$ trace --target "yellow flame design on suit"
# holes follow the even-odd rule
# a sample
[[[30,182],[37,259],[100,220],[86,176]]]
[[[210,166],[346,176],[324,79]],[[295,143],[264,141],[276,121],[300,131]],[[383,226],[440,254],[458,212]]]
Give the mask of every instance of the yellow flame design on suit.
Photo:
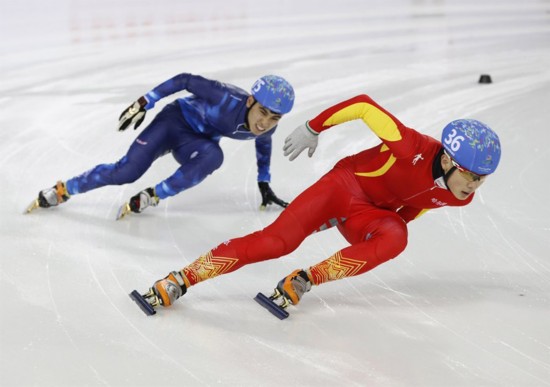
[[[387,114],[374,105],[364,102],[358,102],[344,108],[336,112],[322,124],[326,126],[339,124],[353,120],[360,119],[381,139],[385,142],[394,142],[402,140],[401,134],[394,120]],[[366,177],[375,177],[383,175],[392,167],[396,160],[395,156],[391,152],[389,157],[385,164],[380,168],[374,171],[356,173],[356,175]],[[385,143],[381,148],[380,152],[385,152],[389,150],[388,146]]]
[[[212,278],[229,271],[235,264],[238,260],[237,258],[223,257],[214,257],[210,251],[208,254],[203,255],[182,270],[185,275],[193,284]]]
[[[314,283],[317,285],[326,282],[352,276],[359,274],[358,273],[367,262],[344,257],[342,256],[341,252],[337,252],[336,254],[325,260],[310,268],[310,272],[314,278]]]
[[[392,167],[396,160],[396,157],[392,154],[391,153],[388,159],[382,167],[374,171],[368,172],[356,172],[355,174],[359,176],[368,177],[375,177],[380,176],[384,174]],[[390,149],[384,144],[381,148],[380,153],[384,152]]]
[[[346,107],[335,113],[323,123],[324,126],[335,125],[357,119],[361,119],[379,138],[385,141],[395,142],[401,140],[402,138],[401,134],[394,120],[384,112],[375,106],[365,102],[359,102]]]

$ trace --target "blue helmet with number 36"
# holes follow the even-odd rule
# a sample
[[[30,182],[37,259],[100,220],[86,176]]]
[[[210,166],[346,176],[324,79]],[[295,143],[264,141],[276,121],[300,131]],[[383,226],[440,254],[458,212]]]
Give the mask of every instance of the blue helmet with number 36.
[[[458,119],[447,124],[443,130],[441,141],[446,153],[458,164],[463,168],[478,175],[487,175],[493,173],[496,169],[499,163],[501,155],[501,145],[498,135],[490,128],[485,124],[479,121],[471,119]]]
[[[274,75],[266,75],[257,80],[252,87],[251,93],[255,100],[268,109],[277,114],[285,114],[291,111],[294,103],[294,96],[295,98],[293,87],[282,77]]]

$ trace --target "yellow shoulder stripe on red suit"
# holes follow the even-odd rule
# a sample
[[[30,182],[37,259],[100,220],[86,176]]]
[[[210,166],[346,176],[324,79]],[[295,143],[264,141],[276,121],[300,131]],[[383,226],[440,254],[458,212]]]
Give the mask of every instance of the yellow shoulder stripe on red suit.
[[[348,106],[338,111],[329,117],[323,124],[325,126],[331,126],[357,119],[362,119],[379,138],[385,141],[398,141],[402,139],[401,134],[392,118],[375,106],[365,102],[359,102]]]

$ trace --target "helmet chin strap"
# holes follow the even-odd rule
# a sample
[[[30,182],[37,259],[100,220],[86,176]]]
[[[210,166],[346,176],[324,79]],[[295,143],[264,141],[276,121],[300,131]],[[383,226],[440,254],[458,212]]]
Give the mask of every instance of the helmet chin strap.
[[[440,183],[438,185],[442,187],[441,181],[443,181],[446,189],[449,190],[448,184],[447,183],[449,178],[456,168],[454,165],[445,173],[445,172],[441,164],[441,159],[444,154],[444,150],[442,147],[434,159],[432,167],[432,174],[435,181]]]
[[[447,189],[450,190],[448,186],[447,182],[451,175],[457,168],[454,165],[444,174],[443,179],[443,180]]]

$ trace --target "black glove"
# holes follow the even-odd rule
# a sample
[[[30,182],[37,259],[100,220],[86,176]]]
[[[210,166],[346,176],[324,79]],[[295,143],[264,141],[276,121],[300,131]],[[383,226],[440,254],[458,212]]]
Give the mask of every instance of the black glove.
[[[148,102],[144,96],[142,96],[136,101],[126,109],[123,111],[119,118],[118,130],[123,131],[127,129],[127,127],[134,123],[134,131],[142,123],[145,117],[146,112],[145,107]]]
[[[284,208],[288,207],[288,203],[278,198],[274,193],[270,187],[268,182],[258,182],[259,189],[261,193],[262,198],[262,202],[260,208],[262,210],[264,210],[268,204],[274,203]]]

